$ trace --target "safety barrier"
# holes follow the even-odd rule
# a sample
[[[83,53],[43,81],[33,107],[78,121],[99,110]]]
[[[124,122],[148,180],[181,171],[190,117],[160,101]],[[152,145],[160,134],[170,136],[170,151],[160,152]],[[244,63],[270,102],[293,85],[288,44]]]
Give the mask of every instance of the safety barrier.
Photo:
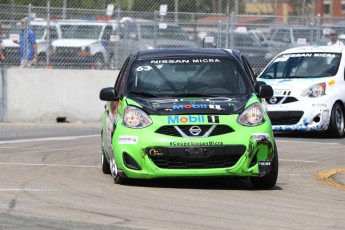
[[[79,70],[31,69],[10,68],[4,70],[0,82],[0,121],[7,122],[54,122],[58,121],[75,122],[93,122],[100,121],[104,108],[104,102],[99,99],[100,88],[113,86],[119,71]]]

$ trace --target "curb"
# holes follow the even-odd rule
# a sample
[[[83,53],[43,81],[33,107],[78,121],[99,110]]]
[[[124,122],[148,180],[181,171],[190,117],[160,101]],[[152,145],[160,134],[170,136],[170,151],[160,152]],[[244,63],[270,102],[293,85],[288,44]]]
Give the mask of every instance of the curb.
[[[345,191],[345,179],[344,180],[343,182],[338,182],[335,180],[333,179],[337,176],[334,175],[338,174],[338,175],[344,172],[345,172],[345,168],[339,168],[337,169],[325,170],[316,172],[314,175],[314,179],[322,184],[325,184],[338,189],[343,190]],[[345,178],[344,174],[343,178]]]

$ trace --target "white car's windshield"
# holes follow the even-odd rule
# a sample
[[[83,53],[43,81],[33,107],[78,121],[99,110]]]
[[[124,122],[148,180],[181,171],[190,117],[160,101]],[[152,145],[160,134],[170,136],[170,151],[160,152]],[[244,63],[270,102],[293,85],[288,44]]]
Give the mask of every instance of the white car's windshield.
[[[34,31],[36,39],[41,39],[43,38],[46,26],[42,25],[31,25],[30,28]],[[10,35],[13,34],[19,34],[21,33],[23,29],[21,25],[19,24],[17,24],[11,28],[8,34],[8,36],[4,36],[4,38],[10,38]]]
[[[62,38],[69,39],[99,39],[100,35],[102,31],[102,25],[61,25],[62,37]]]
[[[341,54],[335,53],[293,53],[291,54],[283,54],[277,57],[263,73],[261,76],[263,78],[273,78],[271,79],[280,78],[314,78],[334,76],[337,72],[339,67],[339,63],[341,58]]]
[[[247,76],[240,68],[238,63],[233,60],[227,59],[209,58],[205,59],[195,58],[181,58],[179,59],[161,59],[138,61],[133,64],[128,81],[128,93],[152,96],[192,96],[213,95],[248,94],[251,89],[250,82]]]

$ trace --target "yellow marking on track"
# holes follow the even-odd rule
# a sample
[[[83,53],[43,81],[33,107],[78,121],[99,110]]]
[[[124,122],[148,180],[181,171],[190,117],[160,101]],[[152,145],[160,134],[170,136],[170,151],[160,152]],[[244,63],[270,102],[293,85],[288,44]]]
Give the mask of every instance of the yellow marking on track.
[[[345,190],[345,185],[337,183],[337,182],[332,179],[332,176],[338,173],[340,173],[345,171],[345,168],[339,168],[337,169],[333,169],[329,170],[319,171],[314,174],[314,179],[320,182],[320,183],[328,185],[334,187],[338,189]]]

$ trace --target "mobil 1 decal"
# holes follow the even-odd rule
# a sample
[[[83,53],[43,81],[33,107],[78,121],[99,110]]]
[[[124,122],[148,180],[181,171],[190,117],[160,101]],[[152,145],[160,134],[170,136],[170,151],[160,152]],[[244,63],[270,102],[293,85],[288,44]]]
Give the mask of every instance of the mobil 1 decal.
[[[196,124],[196,123],[200,124],[215,123],[219,123],[219,116],[203,115],[172,115],[167,117],[168,121],[168,124]]]
[[[219,123],[219,116],[207,116],[208,122],[209,123]]]

